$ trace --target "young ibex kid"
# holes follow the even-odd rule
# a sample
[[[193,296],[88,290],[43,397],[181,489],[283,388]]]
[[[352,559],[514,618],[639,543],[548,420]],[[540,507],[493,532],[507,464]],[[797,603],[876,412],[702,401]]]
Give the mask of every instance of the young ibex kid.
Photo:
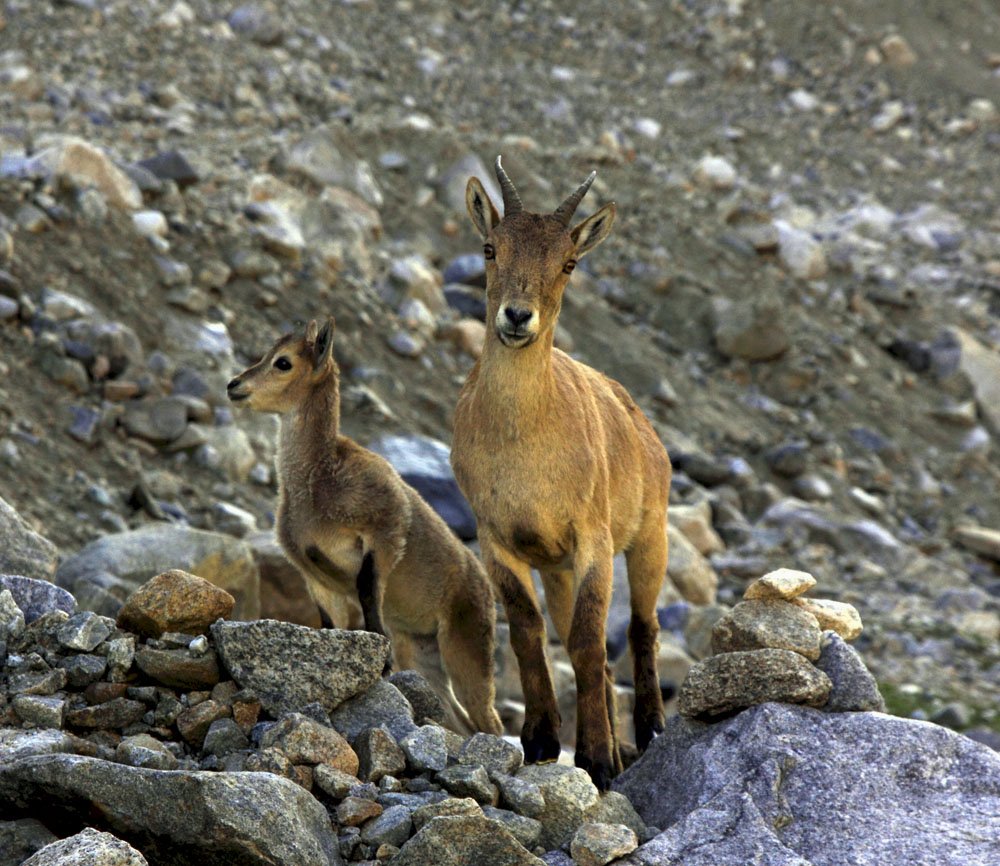
[[[493,659],[495,612],[490,586],[480,563],[414,489],[406,484],[386,460],[340,434],[339,371],[332,354],[334,323],[332,316],[321,328],[314,320],[302,335],[287,335],[278,340],[264,358],[228,383],[229,399],[256,411],[281,414],[278,456],[279,503],[276,532],[287,556],[302,572],[327,626],[333,623],[323,603],[334,592],[358,597],[366,629],[384,634],[383,611],[397,666],[420,669],[445,702],[451,726],[500,734],[503,728],[494,707]]]
[[[621,767],[613,726],[613,685],[606,660],[605,627],[611,594],[613,555],[624,550],[627,559],[631,614],[628,636],[634,661],[636,739],[641,750],[663,729],[663,711],[656,666],[659,627],[655,607],[667,567],[667,510],[671,469],[666,451],[646,418],[620,384],[552,347],[563,292],[577,260],[607,236],[616,211],[609,203],[571,229],[569,220],[595,177],[593,173],[552,215],[527,213],[498,156],[496,166],[505,212],[502,220],[477,177],[468,180],[466,198],[470,218],[483,239],[486,271],[487,333],[484,351],[467,378],[456,409],[452,462],[458,482],[477,517],[483,560],[507,610],[512,645],[518,660],[527,711],[521,737],[527,762],[556,759],[560,718],[544,651],[545,629],[529,570],[539,569],[551,618],[573,664],[578,691],[576,761],[603,791]]]

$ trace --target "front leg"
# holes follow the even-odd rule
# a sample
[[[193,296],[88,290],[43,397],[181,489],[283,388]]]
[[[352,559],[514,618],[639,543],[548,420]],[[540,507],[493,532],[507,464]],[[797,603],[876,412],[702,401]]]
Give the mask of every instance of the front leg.
[[[584,551],[578,551],[574,572],[577,576],[578,586],[567,650],[575,672],[577,688],[577,735],[575,764],[587,770],[598,789],[603,792],[609,788],[612,779],[621,766],[617,752],[609,712],[612,708],[613,694],[608,694],[607,664],[605,626],[609,610],[613,576],[611,543],[599,544],[587,557]]]
[[[509,623],[511,644],[517,658],[525,705],[525,719],[521,734],[521,740],[526,763],[537,763],[557,760],[561,749],[557,734],[561,721],[544,647],[546,634],[545,625],[534,590],[529,566],[492,544],[481,532],[480,539],[486,570],[499,592]]]

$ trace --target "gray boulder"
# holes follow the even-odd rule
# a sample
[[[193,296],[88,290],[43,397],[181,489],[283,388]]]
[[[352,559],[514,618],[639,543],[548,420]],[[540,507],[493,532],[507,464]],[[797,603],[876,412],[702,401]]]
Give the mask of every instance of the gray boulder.
[[[44,755],[13,760],[0,766],[0,809],[36,810],[61,821],[85,821],[98,812],[114,833],[129,840],[155,863],[195,862],[209,866],[333,866],[341,863],[337,841],[325,809],[308,793],[293,782],[270,773],[212,773],[139,769],[96,759],[70,755]]]
[[[56,582],[73,593],[81,607],[114,617],[127,597],[153,577],[175,568],[200,577],[231,594],[236,603],[232,613],[234,619],[248,621],[258,618],[260,610],[259,573],[250,547],[245,542],[228,535],[161,523],[132,531],[107,535],[90,542],[75,555],[63,561],[56,572]]]
[[[337,731],[353,744],[361,733],[369,728],[385,727],[397,743],[416,731],[417,727],[413,721],[413,709],[399,690],[385,680],[378,679],[377,673],[371,686],[344,701],[331,713],[331,723]],[[381,666],[389,650],[385,655],[380,654],[367,660],[371,665],[377,660]],[[352,635],[369,634],[365,632],[348,632]],[[355,658],[355,664],[362,660]]]
[[[367,689],[378,680],[390,650],[388,638],[370,632],[333,629],[319,630],[273,620],[261,620],[251,623],[218,621],[211,629],[221,661],[240,687],[252,689],[266,711],[275,717],[298,710],[310,703],[318,703],[328,712]]]
[[[101,832],[88,827],[74,836],[51,843],[24,862],[23,866],[148,866],[146,859],[130,845],[110,834]]]
[[[40,580],[50,580],[55,573],[58,560],[57,548],[48,540],[34,531],[12,506],[0,497],[0,539],[4,540],[0,548],[0,573],[19,575]]]
[[[416,489],[457,535],[464,540],[476,539],[477,529],[475,518],[456,481],[450,465],[450,451],[444,443],[428,437],[411,435],[403,436],[387,436],[378,438],[369,445],[370,449],[388,460],[405,481]]]
[[[931,864],[938,866],[986,866],[1000,861],[1000,758],[989,749],[942,727],[873,713],[825,713],[812,709],[772,703],[757,706],[719,724],[707,725],[674,717],[641,759],[615,781],[612,787],[629,798],[646,823],[669,828],[621,862],[634,866],[669,863],[699,866],[721,863],[766,863],[775,866],[840,866],[845,863],[878,863],[884,866]]]
[[[77,604],[72,595],[64,589],[46,580],[33,579],[19,575],[0,574],[0,591],[6,589],[10,591],[14,600],[23,613],[26,624],[29,624],[44,614],[56,610],[62,610],[71,615],[76,612]]]

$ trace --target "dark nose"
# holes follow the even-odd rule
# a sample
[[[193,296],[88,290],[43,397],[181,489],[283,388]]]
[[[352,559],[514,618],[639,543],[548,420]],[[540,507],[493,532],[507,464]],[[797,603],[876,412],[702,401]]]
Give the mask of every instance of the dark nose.
[[[236,388],[239,384],[239,376],[229,381],[227,385],[227,391],[231,391]]]
[[[532,315],[532,311],[507,306],[504,310],[505,317],[514,328],[518,328],[529,320]]]

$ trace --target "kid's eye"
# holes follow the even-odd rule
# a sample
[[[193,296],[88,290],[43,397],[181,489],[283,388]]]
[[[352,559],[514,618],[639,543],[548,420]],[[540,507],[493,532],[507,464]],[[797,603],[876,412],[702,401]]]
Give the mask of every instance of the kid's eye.
[[[563,271],[568,274],[572,273],[576,265],[576,260],[569,260],[564,266]]]
[[[484,258],[488,260],[493,260],[495,257],[495,250],[493,246],[489,244],[485,244],[483,249],[484,253]]]
[[[281,356],[274,361],[273,365],[277,370],[286,371],[292,369],[292,364],[285,356]]]

